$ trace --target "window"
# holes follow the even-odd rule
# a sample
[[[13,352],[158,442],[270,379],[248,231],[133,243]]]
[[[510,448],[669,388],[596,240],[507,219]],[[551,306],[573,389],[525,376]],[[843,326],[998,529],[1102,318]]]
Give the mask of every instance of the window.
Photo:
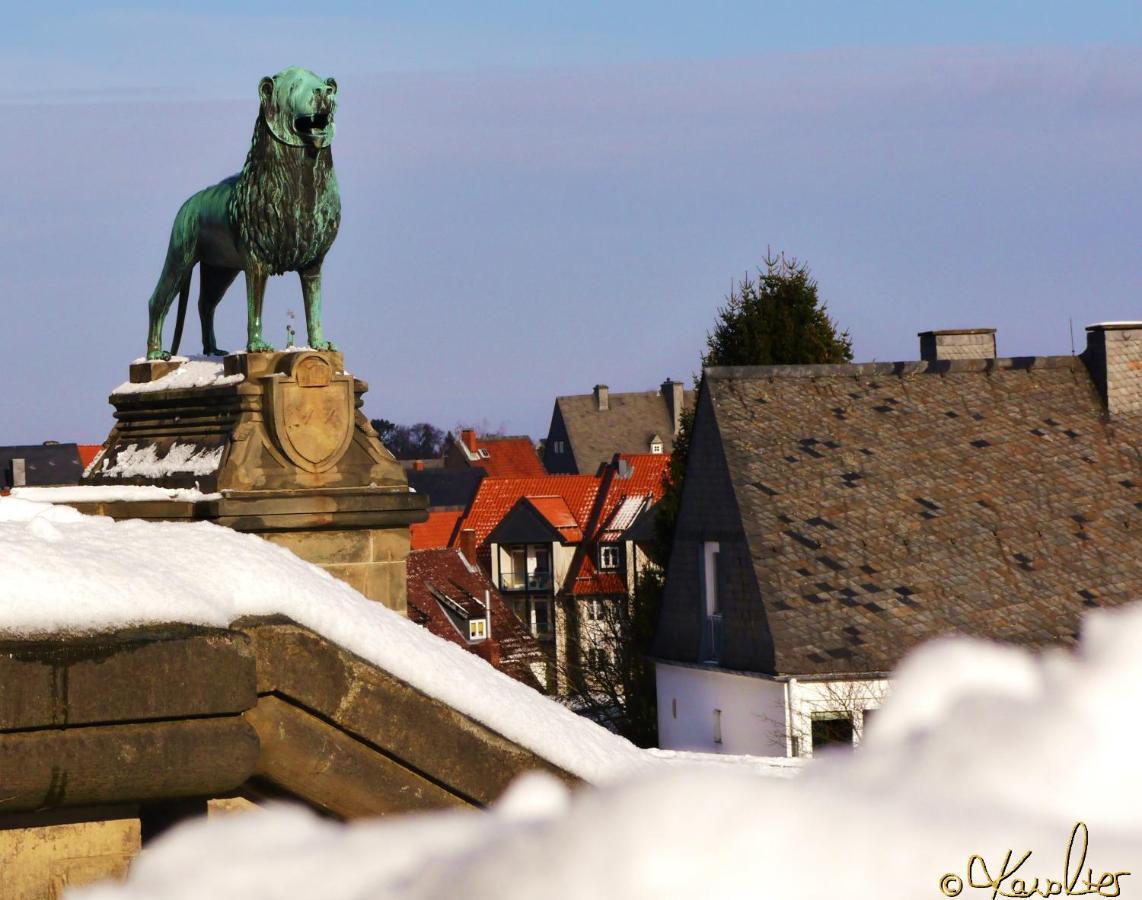
[[[814,752],[827,745],[852,746],[854,733],[853,720],[851,715],[837,713],[814,716],[811,729],[812,747]]]
[[[601,544],[599,550],[599,566],[601,570],[617,570],[622,568],[622,547],[618,544]]]
[[[588,618],[593,621],[600,620],[603,616],[604,609],[603,602],[600,598],[590,598],[587,603]]]
[[[545,636],[550,634],[552,629],[550,601],[545,600],[536,600],[534,603],[534,630],[535,634]]]
[[[672,718],[677,719],[677,699],[673,697],[672,702]]]
[[[718,542],[706,541],[703,546],[703,567],[704,571],[703,586],[706,612],[707,616],[717,615],[720,611],[717,589],[717,571],[720,546]]]
[[[714,709],[714,743],[719,745],[723,743],[722,734],[722,710],[718,709]]]
[[[555,440],[557,441],[553,441],[553,448],[555,453],[560,454],[564,453],[564,441],[560,440]]]
[[[486,620],[482,618],[469,620],[469,641],[482,640],[486,638]]]
[[[484,448],[478,448],[478,455],[483,459],[490,459],[490,454],[488,450]]]

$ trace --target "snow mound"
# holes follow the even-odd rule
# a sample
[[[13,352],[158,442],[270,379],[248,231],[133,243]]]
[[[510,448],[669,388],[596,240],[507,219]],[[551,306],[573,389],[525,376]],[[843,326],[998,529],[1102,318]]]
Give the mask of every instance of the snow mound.
[[[538,774],[519,780],[487,816],[452,812],[340,825],[295,808],[270,809],[224,820],[201,820],[178,828],[140,856],[124,885],[107,885],[76,895],[90,900],[240,896],[253,900],[320,896],[324,898],[585,898],[790,897],[799,900],[914,900],[921,897],[1142,896],[1142,776],[1137,765],[1142,697],[1142,607],[1090,614],[1077,652],[1032,653],[970,640],[946,640],[922,647],[906,661],[861,750],[823,755],[795,779],[758,778],[742,766],[696,769],[662,767],[619,783],[572,793]]]

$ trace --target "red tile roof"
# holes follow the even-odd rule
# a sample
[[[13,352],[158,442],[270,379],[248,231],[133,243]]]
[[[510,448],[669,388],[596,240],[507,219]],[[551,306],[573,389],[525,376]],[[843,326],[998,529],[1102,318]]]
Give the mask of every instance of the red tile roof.
[[[472,465],[484,468],[490,476],[511,477],[541,477],[547,475],[529,436],[492,437],[477,438],[477,455],[482,449],[488,453],[487,459],[481,457],[472,461]]]
[[[411,524],[411,550],[418,550],[436,548],[446,548],[452,545],[452,539],[457,523],[463,514],[463,511],[430,511],[426,522]]]
[[[601,478],[591,475],[558,475],[531,478],[499,477],[484,477],[473,500],[452,541],[453,546],[458,546],[460,529],[474,529],[477,546],[484,544],[488,536],[521,498],[561,498],[574,521],[582,529],[588,523],[599,492]]]
[[[529,495],[526,499],[547,522],[560,533],[563,542],[568,544],[577,543],[582,539],[582,527],[571,512],[563,498],[559,496],[546,496],[538,497]]]
[[[594,559],[599,540],[617,540],[624,528],[615,515],[641,500],[651,506],[662,498],[663,480],[669,468],[669,456],[661,454],[616,454],[602,472],[602,500],[592,518],[589,537],[572,563],[572,573],[568,581],[571,586],[571,593],[576,595],[625,594],[627,590],[626,578],[621,574],[613,572],[598,572]],[[624,508],[624,501],[633,501]]]
[[[546,658],[536,639],[529,633],[484,573],[476,566],[468,563],[458,549],[432,549],[411,551],[407,559],[408,618],[444,639],[468,649],[512,677],[538,689],[542,688],[532,666],[546,663]],[[444,609],[445,604],[462,611],[461,618],[481,618],[484,613],[483,602],[485,596],[489,598],[491,618],[490,638],[472,643],[460,632]]]
[[[102,448],[102,444],[77,444],[81,467],[85,470],[95,458]]]

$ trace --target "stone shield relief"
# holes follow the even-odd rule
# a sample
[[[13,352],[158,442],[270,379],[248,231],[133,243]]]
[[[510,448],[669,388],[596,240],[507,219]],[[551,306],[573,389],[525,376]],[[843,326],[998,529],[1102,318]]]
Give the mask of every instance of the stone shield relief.
[[[354,427],[354,398],[352,377],[344,374],[337,374],[328,360],[317,354],[299,353],[287,374],[279,374],[265,379],[271,413],[270,418],[274,440],[283,454],[301,469],[315,473],[323,472],[333,467],[345,453],[352,439]]]

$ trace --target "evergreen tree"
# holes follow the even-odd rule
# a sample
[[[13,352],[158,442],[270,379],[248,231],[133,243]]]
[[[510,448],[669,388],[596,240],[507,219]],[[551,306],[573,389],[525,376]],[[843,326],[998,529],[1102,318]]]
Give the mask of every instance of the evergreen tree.
[[[759,269],[757,280],[747,277],[732,289],[725,306],[718,310],[718,321],[707,337],[707,350],[702,359],[703,367],[725,366],[820,364],[851,362],[852,358],[851,340],[847,331],[838,333],[836,325],[826,312],[826,304],[819,300],[816,280],[812,278],[807,265],[782,254],[776,258],[767,255],[764,271]]]
[[[808,265],[781,253],[776,257],[768,253],[756,280],[747,277],[733,288],[724,306],[720,308],[714,330],[707,335],[707,351],[702,357],[702,367],[725,366],[822,364],[850,362],[853,357],[849,331],[839,332],[818,295],[817,282],[812,278]],[[656,522],[658,562],[665,568],[670,556],[690,445],[693,413],[688,411],[682,417],[680,433],[676,436],[665,489]]]

